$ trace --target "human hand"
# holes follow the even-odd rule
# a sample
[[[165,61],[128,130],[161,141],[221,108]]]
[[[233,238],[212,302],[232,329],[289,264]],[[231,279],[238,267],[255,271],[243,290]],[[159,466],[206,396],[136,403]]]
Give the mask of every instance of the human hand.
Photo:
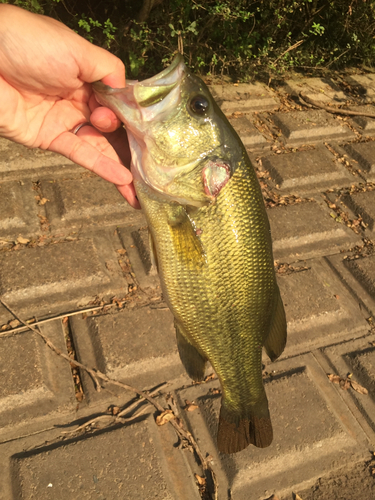
[[[121,61],[109,52],[90,43],[61,23],[48,17],[37,15],[11,5],[0,4],[0,135],[14,141],[30,147],[35,147],[60,153],[76,163],[94,172],[106,180],[114,183],[133,208],[140,208],[135,192],[130,171],[121,164],[130,165],[130,155],[125,131],[112,111],[97,104],[90,83],[100,80],[113,87],[125,87],[125,70]],[[90,122],[94,127],[89,125],[80,128],[76,135],[72,132],[80,123]]]

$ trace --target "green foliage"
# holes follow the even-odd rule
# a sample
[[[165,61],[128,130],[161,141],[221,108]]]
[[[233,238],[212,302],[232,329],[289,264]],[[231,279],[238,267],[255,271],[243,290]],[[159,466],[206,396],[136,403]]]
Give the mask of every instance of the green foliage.
[[[128,77],[141,78],[154,74],[171,61],[177,50],[183,50],[186,62],[194,71],[209,74],[231,74],[235,77],[244,80],[257,76],[282,75],[289,70],[305,70],[343,67],[347,65],[371,65],[375,56],[375,0],[153,0],[154,7],[145,17],[147,21],[139,22],[142,3],[129,0],[109,0],[105,2],[66,0],[14,0],[9,2],[35,12],[50,15],[60,20],[89,40],[112,51],[125,61]]]

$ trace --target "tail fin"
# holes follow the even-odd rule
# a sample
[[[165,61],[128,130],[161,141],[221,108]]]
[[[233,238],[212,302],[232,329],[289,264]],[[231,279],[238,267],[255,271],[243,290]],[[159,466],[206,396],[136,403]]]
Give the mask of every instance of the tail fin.
[[[224,400],[220,412],[218,433],[217,438],[218,448],[220,452],[228,454],[238,452],[244,449],[251,444],[257,447],[263,448],[267,447],[271,444],[273,437],[273,431],[268,409],[268,404],[265,396],[264,401],[254,407],[244,415],[240,415],[226,408]]]

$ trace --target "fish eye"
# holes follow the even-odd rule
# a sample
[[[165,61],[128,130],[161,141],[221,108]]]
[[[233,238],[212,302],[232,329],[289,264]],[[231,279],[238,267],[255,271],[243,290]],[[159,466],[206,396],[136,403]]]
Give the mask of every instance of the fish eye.
[[[204,96],[199,95],[192,98],[189,103],[190,109],[194,114],[200,115],[204,115],[207,111],[209,106],[209,102],[208,101]]]

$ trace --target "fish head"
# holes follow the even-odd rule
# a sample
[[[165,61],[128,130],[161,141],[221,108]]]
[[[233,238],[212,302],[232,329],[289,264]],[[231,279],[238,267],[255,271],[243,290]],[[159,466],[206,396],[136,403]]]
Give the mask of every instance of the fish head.
[[[213,202],[230,179],[242,155],[243,146],[237,135],[215,102],[204,82],[198,77],[190,73],[179,53],[174,59],[170,66],[157,75],[144,81],[128,81],[125,89],[114,89],[99,82],[93,84],[94,92],[99,103],[110,108],[124,124],[127,131],[132,155],[131,171],[135,179],[146,184],[157,194],[167,200],[189,206],[202,207]]]

